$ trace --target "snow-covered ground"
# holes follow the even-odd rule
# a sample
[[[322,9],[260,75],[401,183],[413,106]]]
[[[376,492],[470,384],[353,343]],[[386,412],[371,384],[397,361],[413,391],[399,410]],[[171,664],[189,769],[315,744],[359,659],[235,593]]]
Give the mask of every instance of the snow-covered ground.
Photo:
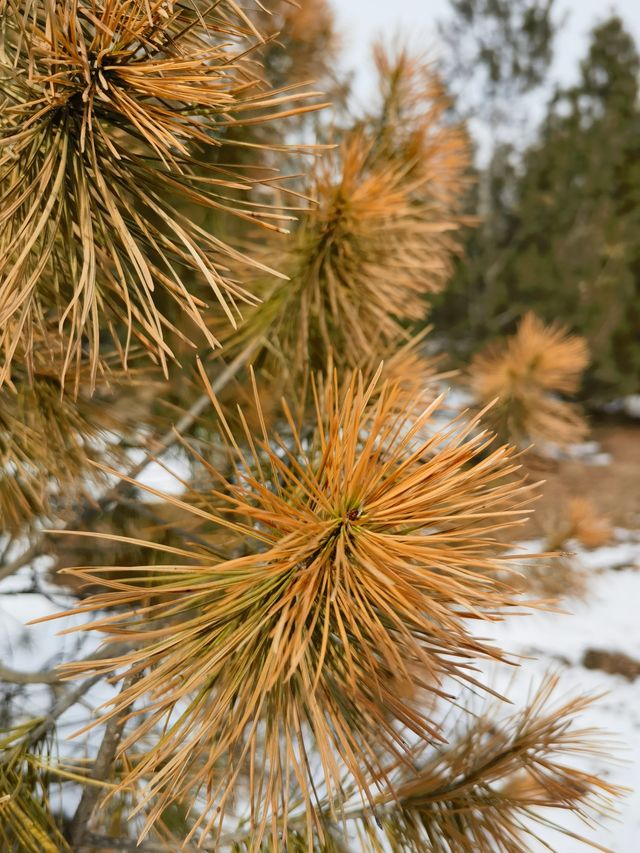
[[[613,751],[611,765],[598,760],[588,762],[589,770],[631,790],[619,805],[619,813],[590,830],[570,815],[551,815],[556,822],[616,853],[636,853],[640,848],[640,678],[631,682],[622,677],[582,667],[582,658],[588,649],[620,652],[640,661],[640,534],[618,530],[613,544],[591,551],[582,550],[576,544],[574,558],[576,570],[586,574],[587,590],[584,599],[562,601],[564,613],[537,612],[527,616],[513,618],[494,626],[490,634],[501,647],[523,656],[519,676],[514,679],[511,673],[497,672],[496,683],[508,678],[508,697],[517,706],[524,705],[531,685],[537,685],[549,670],[560,671],[562,688],[566,695],[605,694],[580,718],[580,728],[593,726],[605,730],[619,746]],[[575,853],[586,849],[583,843],[550,832],[547,837],[552,848],[560,853]],[[530,853],[541,853],[546,847],[531,844]]]

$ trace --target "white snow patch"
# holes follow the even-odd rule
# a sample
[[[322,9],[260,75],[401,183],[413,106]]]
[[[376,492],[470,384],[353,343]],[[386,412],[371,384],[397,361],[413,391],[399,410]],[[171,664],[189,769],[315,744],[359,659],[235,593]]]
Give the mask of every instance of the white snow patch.
[[[623,653],[640,660],[640,621],[637,616],[640,599],[640,570],[612,571],[607,567],[625,565],[640,568],[640,542],[623,543],[575,555],[580,568],[590,574],[587,598],[583,601],[563,602],[568,613],[535,613],[529,616],[512,618],[485,631],[501,647],[524,657],[521,675],[510,683],[508,697],[517,707],[525,704],[531,679],[538,683],[549,669],[560,669],[563,694],[606,694],[584,714],[578,723],[580,727],[599,727],[614,737],[619,746],[615,753],[618,760],[608,767],[601,761],[589,759],[588,768],[618,785],[629,788],[631,793],[620,803],[619,814],[590,829],[571,814],[550,812],[549,817],[566,828],[618,853],[635,853],[639,849],[640,827],[640,679],[630,683],[621,677],[583,668],[581,664],[584,653],[590,648]],[[557,853],[584,853],[586,847],[576,840],[547,831],[539,833]],[[548,848],[532,842],[529,853],[540,853]]]

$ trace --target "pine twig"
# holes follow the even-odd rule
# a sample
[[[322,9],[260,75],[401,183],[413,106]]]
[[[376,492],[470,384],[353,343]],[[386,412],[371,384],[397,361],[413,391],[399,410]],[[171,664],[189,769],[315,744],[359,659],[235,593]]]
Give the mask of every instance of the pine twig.
[[[153,453],[148,453],[146,457],[127,472],[127,479],[137,479],[150,464],[160,458],[175,444],[180,434],[189,429],[210,404],[209,394],[202,394],[173,428],[167,431],[155,446]],[[110,489],[93,505],[87,504],[66,523],[62,530],[71,531],[85,525],[97,517],[99,513],[114,503],[118,502],[128,488],[128,483],[123,480]],[[47,532],[40,532],[35,541],[20,555],[0,569],[0,581],[14,574],[37,558],[46,554],[46,544],[48,537]],[[212,384],[213,393],[220,393],[250,359],[259,345],[259,341],[253,339],[221,373]]]
[[[59,672],[55,670],[49,671],[40,670],[42,671],[27,672],[16,670],[4,665],[0,664],[0,681],[6,681],[18,684],[57,684],[61,682],[61,677]],[[85,661],[93,661],[125,652],[130,646],[125,643],[118,643],[99,649],[86,657]]]
[[[60,696],[47,715],[43,717],[39,724],[30,730],[26,738],[27,745],[34,745],[50,732],[55,726],[59,718],[70,708],[74,705],[97,683],[102,679],[102,675],[96,674],[86,679]],[[57,672],[49,673],[21,673],[2,667],[18,676],[23,676],[24,680],[14,683],[43,683],[54,684],[59,682],[60,677]],[[95,660],[123,653],[130,647],[125,643],[111,645],[88,656],[86,661]],[[0,670],[0,678],[4,677]],[[0,765],[3,760],[0,756]]]
[[[95,781],[105,781],[111,770],[127,719],[128,708],[124,708],[108,720],[100,747],[90,775],[91,779]],[[98,802],[100,791],[99,787],[95,785],[85,785],[77,808],[71,822],[71,838],[74,849],[80,851],[84,845],[85,838],[89,822]],[[142,674],[125,679],[121,692],[127,691]]]
[[[38,684],[46,684],[51,685],[59,682],[59,675],[54,671],[47,672],[43,671],[37,672],[26,672],[13,669],[10,667],[0,664],[0,681],[21,685]]]

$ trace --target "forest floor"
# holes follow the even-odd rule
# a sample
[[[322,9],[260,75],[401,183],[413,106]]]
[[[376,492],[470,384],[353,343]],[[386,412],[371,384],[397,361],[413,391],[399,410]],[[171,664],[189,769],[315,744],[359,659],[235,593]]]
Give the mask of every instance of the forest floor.
[[[529,465],[531,475],[545,481],[540,502],[536,506],[530,529],[534,534],[540,534],[553,517],[562,517],[568,500],[579,496],[590,500],[599,513],[609,518],[613,525],[629,529],[640,529],[640,422],[602,422],[593,426],[587,451],[592,447],[592,453],[578,453],[563,459],[546,461],[537,460]]]

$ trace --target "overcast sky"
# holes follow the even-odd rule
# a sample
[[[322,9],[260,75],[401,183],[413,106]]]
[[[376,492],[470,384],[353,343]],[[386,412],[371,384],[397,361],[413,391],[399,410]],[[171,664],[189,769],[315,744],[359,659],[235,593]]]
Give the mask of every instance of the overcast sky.
[[[364,96],[369,78],[369,44],[379,35],[391,37],[396,33],[408,34],[412,43],[437,51],[434,22],[446,12],[448,0],[333,0],[343,37],[345,63],[357,72],[358,92]],[[568,23],[557,45],[557,57],[555,65],[555,77],[564,82],[571,80],[586,49],[588,33],[594,24],[614,11],[622,17],[640,45],[640,0],[566,0],[558,0],[559,11],[568,14]]]

